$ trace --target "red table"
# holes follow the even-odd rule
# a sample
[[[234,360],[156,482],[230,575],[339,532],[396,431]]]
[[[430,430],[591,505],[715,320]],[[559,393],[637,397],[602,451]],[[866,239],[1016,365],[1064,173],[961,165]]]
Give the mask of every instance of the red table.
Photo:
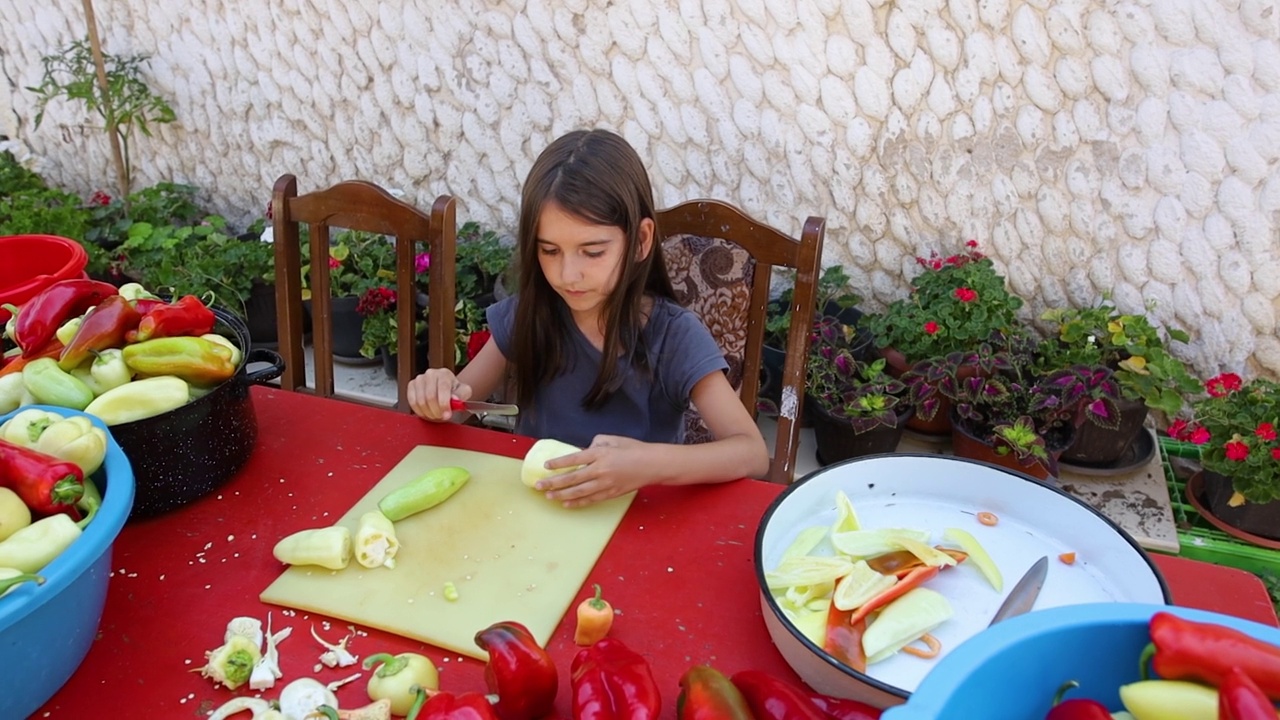
[[[168,515],[128,524],[115,544],[112,579],[99,635],[79,671],[34,717],[97,717],[114,707],[103,704],[123,700],[148,717],[202,717],[234,695],[191,671],[204,664],[204,652],[220,645],[227,620],[242,614],[262,618],[272,611],[274,630],[293,625],[293,635],[279,647],[284,678],[264,696],[274,699],[285,682],[306,675],[328,682],[351,675],[357,668],[312,670],[322,649],[308,636],[312,621],[325,638],[335,640],[347,632],[345,623],[298,613],[261,603],[256,597],[282,570],[269,551],[276,540],[291,531],[335,520],[416,445],[433,444],[520,457],[532,443],[530,439],[471,427],[431,424],[403,414],[259,387],[251,391],[260,425],[256,450],[244,469],[218,492]],[[648,656],[662,691],[666,716],[673,716],[679,676],[692,664],[709,663],[728,673],[751,667],[796,679],[770,642],[761,617],[753,563],[754,535],[761,513],[782,487],[745,480],[721,485],[676,488],[652,487],[639,494],[586,582],[602,584],[619,613],[612,634]],[[1172,590],[1175,602],[1275,624],[1277,620],[1261,582],[1246,572],[1178,558],[1154,556]],[[368,630],[349,645],[360,658],[376,652],[419,651],[432,657],[441,669],[442,690],[484,690],[482,663],[377,630]],[[572,640],[574,617],[569,612],[548,645],[561,671],[560,714],[568,718],[568,666],[577,649]],[[337,693],[344,707],[364,705],[367,674]]]

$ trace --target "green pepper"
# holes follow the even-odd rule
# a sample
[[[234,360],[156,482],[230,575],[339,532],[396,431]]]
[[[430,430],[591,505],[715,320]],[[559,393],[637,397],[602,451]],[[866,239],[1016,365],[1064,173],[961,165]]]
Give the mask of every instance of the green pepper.
[[[136,372],[152,376],[173,375],[196,385],[215,385],[232,377],[237,370],[232,361],[233,353],[227,346],[196,336],[159,337],[129,345],[122,350],[125,363]]]
[[[81,530],[70,516],[64,513],[58,513],[44,518],[18,530],[0,543],[0,567],[14,568],[24,573],[35,573],[44,567],[74,542],[81,535]]]
[[[232,340],[223,335],[215,333],[207,333],[199,337],[224,346],[232,351],[231,362],[232,365],[238,367],[242,357],[242,353]]]
[[[28,363],[22,370],[24,385],[40,403],[83,410],[94,400],[93,392],[83,382],[61,369],[53,358],[39,358]]]
[[[390,521],[398,521],[442,503],[458,491],[470,478],[470,473],[462,467],[440,467],[431,470],[414,480],[394,490],[379,501],[378,508]]]
[[[159,415],[185,405],[190,399],[190,386],[181,378],[170,375],[165,375],[130,382],[103,393],[84,408],[85,412],[97,416],[109,427]]]

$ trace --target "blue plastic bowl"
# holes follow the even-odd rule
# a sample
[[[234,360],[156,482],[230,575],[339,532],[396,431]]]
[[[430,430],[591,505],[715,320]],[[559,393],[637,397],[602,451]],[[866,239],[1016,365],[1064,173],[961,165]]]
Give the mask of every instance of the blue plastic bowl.
[[[1095,699],[1114,712],[1123,709],[1118,695],[1119,686],[1139,680],[1139,656],[1149,641],[1148,622],[1157,611],[1167,611],[1192,621],[1216,623],[1239,630],[1263,641],[1280,645],[1280,629],[1217,613],[1172,606],[1126,603],[1095,603],[1051,608],[1008,619],[967,640],[939,662],[904,705],[886,710],[882,720],[1022,720],[1046,717],[1055,694],[1064,682],[1075,679],[1081,685],[1065,696]]]
[[[62,687],[80,665],[94,640],[104,607],[111,569],[111,549],[134,504],[135,485],[130,463],[106,427],[97,417],[65,408],[34,405],[0,417],[0,425],[19,411],[34,408],[58,413],[66,416],[83,415],[108,433],[107,453],[104,465],[93,477],[104,497],[97,516],[71,546],[38,573],[47,579],[42,586],[24,582],[0,600],[0,699],[0,718],[26,717],[39,708]]]

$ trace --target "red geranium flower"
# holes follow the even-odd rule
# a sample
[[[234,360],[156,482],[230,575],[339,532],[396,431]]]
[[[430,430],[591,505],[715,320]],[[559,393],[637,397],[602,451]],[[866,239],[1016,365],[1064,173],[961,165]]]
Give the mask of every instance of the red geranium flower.
[[[1266,422],[1259,424],[1255,430],[1255,435],[1260,439],[1266,442],[1270,442],[1275,440],[1277,436],[1276,431],[1272,423]]]
[[[924,328],[923,328],[926,334],[933,335],[937,333],[940,329],[939,324],[933,321],[925,322]]]
[[[946,258],[944,262],[948,265],[955,265],[960,264],[961,260],[960,256],[956,255],[953,255]]]
[[[973,248],[977,248],[979,243],[975,239],[971,239],[965,242],[966,247]]]
[[[468,338],[467,343],[467,355],[468,361],[473,360],[491,337],[490,331],[486,329],[482,329],[472,333]]]
[[[1240,389],[1242,385],[1242,381],[1239,375],[1232,373],[1224,373],[1207,381],[1205,385],[1206,392],[1213,397],[1222,397]]]
[[[98,190],[92,194],[89,201],[91,205],[105,206],[109,205],[112,200],[111,196],[100,190]]]
[[[1280,461],[1280,447],[1271,449],[1271,455],[1274,460]]]
[[[1185,440],[1188,428],[1188,422],[1184,419],[1178,419],[1171,423],[1167,431],[1170,437],[1179,440]]]
[[[330,269],[335,269],[340,268],[342,264],[341,261],[331,256],[328,261]]]
[[[1225,455],[1228,459],[1239,462],[1246,460],[1249,453],[1249,447],[1244,443],[1238,440],[1227,442],[1224,446]]]
[[[955,288],[953,295],[960,301],[964,303],[968,303],[977,300],[978,296],[976,290],[966,287]]]
[[[1209,431],[1205,428],[1201,426],[1196,426],[1185,439],[1195,445],[1202,445],[1208,442],[1211,438]]]

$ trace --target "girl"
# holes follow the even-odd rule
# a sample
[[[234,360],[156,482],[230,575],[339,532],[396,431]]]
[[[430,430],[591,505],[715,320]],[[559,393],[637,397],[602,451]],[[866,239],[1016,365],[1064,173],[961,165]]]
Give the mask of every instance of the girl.
[[[451,420],[450,400],[489,397],[512,367],[520,413],[517,432],[538,438],[551,437],[586,449],[546,463],[548,469],[583,467],[539,481],[537,488],[567,507],[590,505],[655,483],[682,484],[717,482],[766,474],[770,460],[762,435],[726,378],[723,354],[699,318],[676,303],[662,256],[649,177],[637,154],[624,139],[606,130],[574,131],[553,142],[534,163],[523,189],[518,233],[519,291],[486,310],[492,337],[458,376],[445,369],[431,369],[410,382],[407,396],[414,412],[431,421]],[[692,401],[717,440],[706,444],[682,445],[683,411]]]

